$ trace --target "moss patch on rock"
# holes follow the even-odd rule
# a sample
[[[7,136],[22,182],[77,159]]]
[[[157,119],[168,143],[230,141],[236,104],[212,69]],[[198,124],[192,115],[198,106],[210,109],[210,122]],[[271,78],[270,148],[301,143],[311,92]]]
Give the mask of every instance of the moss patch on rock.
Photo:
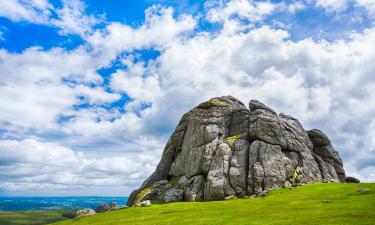
[[[169,184],[170,184],[174,187],[178,186],[179,185],[179,181],[180,177],[173,177],[169,179]]]
[[[230,145],[233,145],[234,144],[239,140],[241,136],[238,134],[237,135],[233,135],[225,138],[224,141]]]
[[[137,194],[134,202],[137,203],[141,201],[144,196],[151,192],[151,189],[150,188],[146,188],[144,189]]]
[[[229,106],[228,102],[222,100],[217,98],[213,98],[215,99],[212,99],[208,101],[204,102],[197,106],[199,107],[197,108],[206,109],[213,107],[225,107]]]

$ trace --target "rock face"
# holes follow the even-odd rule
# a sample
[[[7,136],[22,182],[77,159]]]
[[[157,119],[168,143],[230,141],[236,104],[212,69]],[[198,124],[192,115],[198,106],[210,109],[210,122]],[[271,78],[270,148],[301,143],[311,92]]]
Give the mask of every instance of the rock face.
[[[128,200],[128,205],[132,206],[140,202],[147,200],[164,203],[178,201],[201,201],[222,200],[229,196],[235,196],[240,197],[256,195],[262,195],[269,190],[285,186],[294,186],[300,183],[308,183],[319,181],[345,182],[345,173],[341,159],[328,138],[322,131],[318,130],[305,131],[303,127],[298,120],[288,115],[278,114],[272,109],[260,102],[252,99],[249,104],[249,109],[241,102],[229,95],[204,102],[185,114],[182,118],[166,145],[160,161],[154,173],[142,184],[140,188],[133,191]]]

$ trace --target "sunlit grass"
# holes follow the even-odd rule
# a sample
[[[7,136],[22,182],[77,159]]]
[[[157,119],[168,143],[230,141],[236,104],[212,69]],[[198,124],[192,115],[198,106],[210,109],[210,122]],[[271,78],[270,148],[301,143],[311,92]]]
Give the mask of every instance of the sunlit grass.
[[[265,198],[244,199],[210,202],[182,202],[159,205],[154,205],[144,208],[128,208],[116,211],[109,212],[97,215],[57,222],[56,224],[66,225],[71,224],[83,225],[100,224],[105,225],[134,224],[235,224],[296,224],[300,225],[317,224],[374,224],[375,218],[375,183],[369,183],[367,184],[317,184],[307,185],[290,190],[284,189],[276,190],[272,192]],[[370,189],[367,193],[361,193],[357,192],[357,188],[365,188]]]
[[[0,224],[3,225],[38,225],[51,223],[57,221],[66,219],[67,218],[61,216],[63,212],[59,211],[0,211]]]

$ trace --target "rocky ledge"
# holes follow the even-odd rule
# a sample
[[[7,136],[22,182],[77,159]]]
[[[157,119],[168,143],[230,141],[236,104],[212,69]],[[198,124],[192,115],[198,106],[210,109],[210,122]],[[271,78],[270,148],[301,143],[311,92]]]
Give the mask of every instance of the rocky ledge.
[[[249,109],[240,101],[230,96],[225,96],[204,102],[185,114],[182,118],[166,145],[160,161],[154,173],[142,184],[140,188],[133,191],[128,200],[128,206],[133,206],[140,202],[147,201],[162,203],[181,201],[202,201],[221,200],[235,196],[239,197],[252,196],[263,196],[267,191],[281,187],[291,187],[301,184],[319,181],[326,182],[345,182],[346,177],[342,161],[338,153],[333,147],[330,140],[322,131],[315,129],[306,131],[297,119],[282,113],[278,114],[272,109],[260,102],[252,99],[249,104]]]

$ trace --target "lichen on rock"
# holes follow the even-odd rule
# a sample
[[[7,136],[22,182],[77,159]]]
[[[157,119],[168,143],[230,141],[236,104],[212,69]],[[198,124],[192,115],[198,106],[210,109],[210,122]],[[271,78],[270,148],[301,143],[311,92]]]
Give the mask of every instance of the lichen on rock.
[[[176,201],[201,201],[222,200],[235,197],[258,196],[264,196],[268,191],[276,188],[297,186],[302,183],[309,183],[328,180],[336,182],[344,182],[346,177],[342,162],[337,151],[333,148],[330,140],[324,133],[319,130],[306,131],[297,119],[288,115],[280,114],[264,104],[256,100],[250,100],[249,109],[240,101],[230,96],[225,96],[211,99],[198,105],[183,116],[167,143],[164,150],[160,161],[154,173],[144,181],[140,188],[133,191],[128,200],[129,207],[147,200],[159,203],[166,203]]]

